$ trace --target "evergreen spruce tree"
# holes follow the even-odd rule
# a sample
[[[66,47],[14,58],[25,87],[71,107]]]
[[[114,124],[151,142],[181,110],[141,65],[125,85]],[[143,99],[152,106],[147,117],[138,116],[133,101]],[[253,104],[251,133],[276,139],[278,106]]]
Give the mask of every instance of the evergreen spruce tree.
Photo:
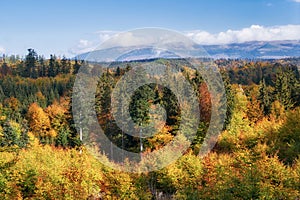
[[[24,77],[37,78],[37,68],[36,70],[37,65],[36,63],[38,59],[37,56],[36,51],[35,53],[34,49],[28,49],[28,55],[26,56],[25,65],[25,70],[23,74]]]
[[[263,79],[260,84],[259,89],[259,94],[258,99],[260,102],[261,107],[264,113],[264,115],[266,115],[270,114],[271,109],[272,99],[271,93],[267,85],[266,84],[265,79]]]
[[[49,78],[50,77],[54,77],[55,75],[55,56],[51,55],[50,56],[49,64],[48,73]]]
[[[285,109],[289,109],[293,107],[295,103],[295,99],[297,92],[297,84],[298,82],[296,78],[294,73],[290,70],[284,71],[281,69],[280,70],[276,75],[275,86],[274,96],[275,94],[275,99],[279,101],[285,108]]]

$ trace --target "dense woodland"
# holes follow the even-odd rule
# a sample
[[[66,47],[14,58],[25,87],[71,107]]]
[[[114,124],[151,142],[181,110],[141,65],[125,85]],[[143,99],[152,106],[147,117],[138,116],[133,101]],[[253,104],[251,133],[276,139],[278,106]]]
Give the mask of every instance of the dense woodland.
[[[72,92],[74,81],[80,67],[84,62],[76,59],[58,58],[52,54],[47,60],[30,48],[26,57],[22,59],[17,56],[3,57],[0,62],[0,199],[296,199],[300,197],[300,78],[297,64],[300,59],[266,60],[234,60],[222,59],[214,61],[219,67],[225,86],[227,98],[227,115],[223,130],[214,149],[204,158],[200,159],[197,155],[209,124],[211,112],[211,98],[206,84],[198,71],[187,67],[177,60],[154,60],[148,62],[167,62],[169,67],[178,69],[194,88],[199,100],[201,121],[197,131],[197,136],[190,147],[180,159],[161,170],[147,173],[128,173],[108,168],[99,162],[81,143],[72,115]],[[149,109],[152,105],[161,104],[167,112],[166,124],[162,130],[154,136],[143,140],[143,155],[161,148],[176,136],[181,117],[176,98],[170,90],[157,84],[150,84],[140,88],[135,92],[130,105],[130,115],[135,123],[140,124],[149,123]],[[99,124],[112,142],[129,151],[139,152],[141,140],[123,133],[117,125],[111,113],[110,95],[119,79],[136,64],[132,62],[118,63],[103,70],[98,82],[95,108],[97,112]],[[114,154],[101,155],[109,159]]]

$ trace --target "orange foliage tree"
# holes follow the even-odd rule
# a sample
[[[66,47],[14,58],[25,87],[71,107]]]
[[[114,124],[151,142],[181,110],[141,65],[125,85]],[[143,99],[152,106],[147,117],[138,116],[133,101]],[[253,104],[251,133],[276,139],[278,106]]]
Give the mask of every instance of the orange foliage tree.
[[[56,134],[54,130],[52,129],[51,128],[50,124],[50,120],[48,116],[40,106],[36,103],[32,103],[29,107],[27,115],[28,120],[30,129],[34,134],[35,136],[39,138],[42,143],[52,143],[54,138],[56,137]]]

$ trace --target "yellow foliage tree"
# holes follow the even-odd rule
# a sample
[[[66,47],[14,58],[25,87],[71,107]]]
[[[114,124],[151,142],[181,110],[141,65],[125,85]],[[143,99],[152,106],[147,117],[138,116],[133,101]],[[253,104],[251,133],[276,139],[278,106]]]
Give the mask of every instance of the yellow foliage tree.
[[[53,139],[56,135],[56,133],[52,132],[55,130],[51,130],[50,121],[49,117],[48,116],[44,111],[37,103],[34,103],[29,106],[29,107],[27,115],[28,120],[30,129],[36,137],[37,137],[43,142],[47,142],[48,139],[53,140]]]
[[[53,104],[47,107],[45,111],[47,114],[50,120],[51,126],[55,131],[59,131],[62,127],[67,125],[67,120],[66,115],[67,117],[66,112],[67,112],[65,108],[60,105],[56,102],[53,103]]]

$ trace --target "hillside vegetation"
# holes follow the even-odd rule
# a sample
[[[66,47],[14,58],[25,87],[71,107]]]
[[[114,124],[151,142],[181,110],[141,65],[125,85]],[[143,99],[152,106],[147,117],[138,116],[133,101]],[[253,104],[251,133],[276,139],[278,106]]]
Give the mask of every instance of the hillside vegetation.
[[[201,160],[198,153],[210,122],[211,110],[211,99],[207,85],[198,71],[187,67],[179,60],[154,60],[149,62],[166,62],[170,69],[178,69],[177,73],[182,73],[191,85],[198,96],[201,120],[197,132],[197,137],[183,156],[165,168],[157,171],[142,173],[127,173],[122,171],[123,166],[118,163],[110,163],[120,170],[114,170],[102,164],[80,141],[72,115],[72,91],[76,75],[83,61],[52,57],[46,60],[30,49],[25,59],[20,59],[14,56],[2,59],[0,65],[0,199],[172,199],[298,199],[300,195],[300,88],[299,73],[293,59],[265,61],[225,60],[216,60],[224,81],[227,98],[227,115],[223,130],[213,150]],[[130,116],[136,124],[149,123],[150,119],[148,111],[155,104],[161,104],[167,112],[165,127],[154,136],[143,139],[143,154],[147,155],[169,143],[177,134],[181,119],[180,110],[174,94],[169,89],[157,84],[148,84],[138,89],[132,99],[130,106]],[[109,139],[123,149],[134,152],[140,152],[140,139],[124,134],[117,125],[111,113],[110,95],[116,84],[136,63],[128,62],[124,63],[116,63],[111,68],[103,69],[98,83],[95,106],[99,123]],[[112,154],[100,155],[109,162]]]

